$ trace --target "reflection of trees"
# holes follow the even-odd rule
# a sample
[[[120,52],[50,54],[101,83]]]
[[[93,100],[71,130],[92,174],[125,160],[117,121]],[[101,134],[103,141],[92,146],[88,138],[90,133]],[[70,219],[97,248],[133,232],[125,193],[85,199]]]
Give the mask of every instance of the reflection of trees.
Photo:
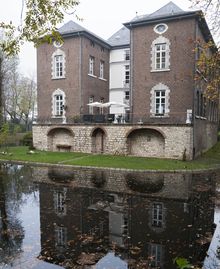
[[[0,259],[1,263],[7,263],[13,260],[21,251],[22,242],[24,237],[24,231],[20,221],[17,217],[21,204],[25,202],[23,193],[27,194],[34,191],[34,186],[30,186],[30,178],[31,169],[20,166],[11,166],[1,166],[0,173],[0,217],[1,215],[0,224]]]

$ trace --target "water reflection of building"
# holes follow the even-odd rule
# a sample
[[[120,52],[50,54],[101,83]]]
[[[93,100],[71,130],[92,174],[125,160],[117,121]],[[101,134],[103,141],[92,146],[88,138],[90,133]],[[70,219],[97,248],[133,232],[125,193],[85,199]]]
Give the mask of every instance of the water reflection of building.
[[[66,267],[71,264],[77,265],[88,265],[84,268],[103,268],[101,264],[108,263],[116,264],[114,268],[137,268],[137,264],[144,267],[169,269],[176,268],[172,261],[176,257],[188,257],[193,262],[203,261],[209,245],[207,239],[213,233],[214,207],[212,196],[214,189],[214,182],[210,175],[188,174],[151,174],[139,173],[135,174],[119,172],[97,172],[97,178],[93,171],[80,170],[72,171],[68,174],[65,170],[62,178],[62,171],[54,170],[41,170],[40,195],[41,237],[42,249],[40,258],[56,263],[61,264]]]

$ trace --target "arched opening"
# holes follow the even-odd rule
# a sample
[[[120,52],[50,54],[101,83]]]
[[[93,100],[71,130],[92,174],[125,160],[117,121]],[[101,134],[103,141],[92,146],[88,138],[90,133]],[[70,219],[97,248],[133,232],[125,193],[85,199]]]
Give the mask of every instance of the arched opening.
[[[164,185],[164,176],[161,174],[148,174],[148,175],[137,173],[128,173],[126,176],[126,182],[128,187],[133,191],[143,193],[155,193],[159,192],[163,189]]]
[[[62,151],[64,152],[69,151],[73,151],[74,149],[73,150],[74,135],[72,131],[66,128],[52,128],[48,133],[48,150],[53,151]]]
[[[103,129],[99,128],[96,128],[92,133],[92,152],[95,153],[104,153],[105,149],[105,141],[106,135]]]
[[[164,157],[165,139],[163,135],[158,130],[146,128],[141,128],[143,129],[137,129],[133,130],[128,134],[127,139],[127,150],[128,154],[136,156],[149,157]]]

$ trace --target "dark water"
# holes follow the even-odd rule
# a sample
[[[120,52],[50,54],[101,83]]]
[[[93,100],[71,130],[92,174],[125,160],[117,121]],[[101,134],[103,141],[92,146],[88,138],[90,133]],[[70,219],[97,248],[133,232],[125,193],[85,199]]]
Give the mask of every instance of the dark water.
[[[2,165],[0,173],[0,268],[35,268],[46,268],[117,269],[155,268],[172,269],[177,268],[173,261],[176,257],[185,258],[192,264],[208,269],[220,269],[220,197],[219,199],[220,174],[216,172],[208,173],[188,173],[184,174],[176,173],[155,173],[83,170],[52,168],[6,165]]]

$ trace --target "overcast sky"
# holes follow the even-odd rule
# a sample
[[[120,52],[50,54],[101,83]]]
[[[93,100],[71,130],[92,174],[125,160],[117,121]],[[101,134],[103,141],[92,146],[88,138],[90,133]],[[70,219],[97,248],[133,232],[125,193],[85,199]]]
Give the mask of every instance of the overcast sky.
[[[80,5],[76,8],[76,12],[79,17],[83,19],[83,21],[77,21],[75,17],[71,16],[66,16],[65,21],[74,20],[81,25],[102,38],[107,39],[118,30],[121,28],[123,23],[128,21],[135,17],[136,14],[140,15],[152,13],[169,2],[169,0],[81,0]],[[32,77],[36,70],[36,60],[35,49],[30,44],[26,44],[22,49],[20,54],[21,68],[21,72],[25,75]],[[0,21],[11,21],[18,24],[20,20],[21,4],[22,0],[6,0],[0,10]],[[174,3],[184,10],[189,10],[191,5],[190,1],[186,0],[173,0]]]

